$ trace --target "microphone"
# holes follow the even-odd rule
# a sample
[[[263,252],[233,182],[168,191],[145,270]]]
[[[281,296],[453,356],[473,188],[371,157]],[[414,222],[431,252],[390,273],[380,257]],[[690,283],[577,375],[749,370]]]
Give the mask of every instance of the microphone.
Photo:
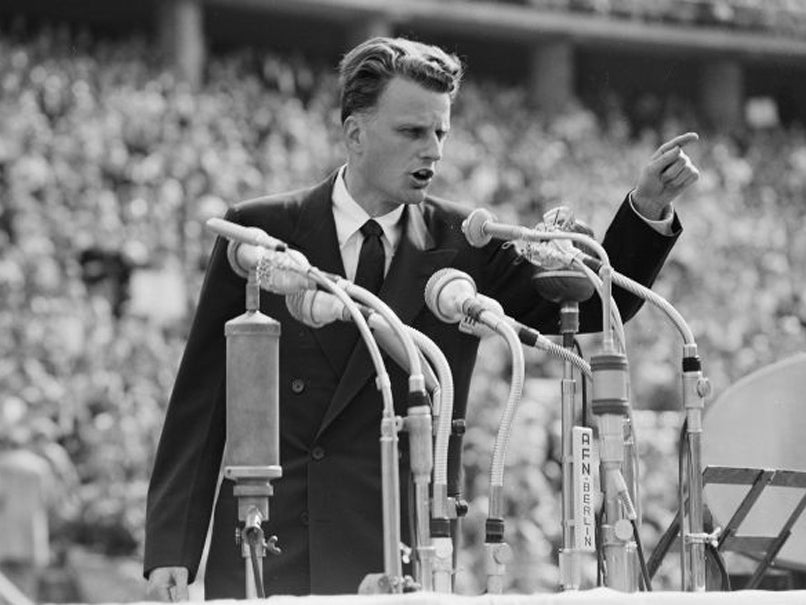
[[[277,251],[286,251],[287,245],[280,240],[270,236],[264,231],[256,227],[248,227],[220,218],[214,217],[209,219],[206,223],[207,228],[211,231],[231,241]]]
[[[448,323],[458,323],[467,315],[477,314],[482,308],[477,299],[477,291],[475,283],[471,276],[461,271],[451,268],[444,268],[435,272],[429,279],[425,287],[424,296],[426,304],[433,314],[442,321]]]
[[[230,265],[234,272],[247,280],[250,272],[255,271],[261,289],[280,295],[285,295],[302,290],[316,288],[316,283],[308,274],[311,266],[308,260],[301,252],[289,248],[284,242],[269,235],[257,227],[246,227],[233,222],[218,218],[210,218],[206,224],[211,231],[229,240],[227,255]]]
[[[495,223],[495,215],[484,209],[474,210],[462,224],[462,230],[469,244],[475,247],[482,247],[491,241],[493,232],[497,232],[508,237],[527,239],[527,243],[522,252],[525,258],[543,270],[540,275],[535,276],[533,282],[540,295],[553,302],[575,301],[580,302],[589,299],[594,291],[594,287],[584,274],[571,266],[574,243],[567,239],[540,240],[539,235],[548,233],[569,232],[577,233],[592,237],[593,233],[588,226],[574,220],[573,212],[565,205],[545,212],[542,222],[537,225],[533,231],[534,236],[529,238],[525,237],[529,230],[516,227],[509,228]],[[588,254],[596,254],[592,247],[587,246],[582,250]]]
[[[319,328],[336,321],[342,321],[347,322],[352,321],[352,317],[346,306],[336,296],[322,291],[312,290],[302,290],[286,295],[286,305],[292,317],[298,321],[314,328]],[[368,309],[362,305],[357,305],[366,318],[369,314]]]
[[[523,351],[516,331],[509,323],[497,304],[487,297],[479,298],[472,276],[452,268],[443,268],[432,275],[427,282],[424,295],[427,306],[436,317],[447,323],[456,323],[463,320],[464,316],[470,315],[474,323],[484,324],[504,338],[512,355],[512,382],[509,395],[496,438],[491,466],[490,483],[489,512],[486,526],[485,553],[488,593],[502,593],[506,559],[509,548],[503,541],[503,484],[504,462],[515,410],[521,397],[525,375]]]
[[[255,266],[258,281],[260,288],[279,295],[286,295],[301,291],[314,289],[318,286],[308,273],[311,266],[308,260],[301,252],[289,248],[284,252],[277,252],[266,250]],[[249,246],[244,244],[231,243],[230,247],[235,249],[232,254],[237,258],[242,258],[251,251],[243,249]]]
[[[490,212],[482,208],[474,210],[462,223],[461,229],[470,245],[479,248],[484,246],[492,240],[492,236],[485,231],[486,223],[495,222],[495,216]]]
[[[335,321],[352,322],[353,319],[347,307],[335,295],[319,290],[305,290],[286,295],[286,305],[289,312],[294,319],[312,328],[320,328]],[[358,308],[366,319],[379,345],[400,367],[410,371],[410,362],[404,346],[393,330],[383,317],[365,305],[356,302]],[[430,392],[439,386],[439,381],[428,363],[421,363],[426,387]]]
[[[563,240],[528,241],[522,254],[539,268],[539,273],[533,277],[533,283],[539,294],[548,300],[556,303],[585,301],[593,295],[595,286],[583,271],[572,264],[577,249],[589,256],[596,253],[589,247],[577,241]],[[548,210],[543,216],[543,221],[537,224],[534,229],[540,233],[574,232],[583,234],[592,238],[594,233],[586,224],[576,221],[572,210],[566,206],[561,206]]]
[[[607,253],[603,247],[585,231],[578,231],[574,229],[564,230],[564,233],[554,233],[550,231],[538,231],[521,226],[511,225],[496,222],[494,215],[486,210],[480,208],[472,211],[462,223],[461,229],[468,243],[474,247],[482,247],[489,243],[493,238],[505,240],[520,240],[532,242],[550,240],[571,240],[576,243],[583,244],[583,250],[587,248],[597,258],[601,260],[601,264],[610,265]],[[555,211],[549,211],[549,216]]]
[[[459,323],[459,331],[473,335],[480,339],[484,339],[498,334],[488,323],[483,322],[477,317],[465,315]],[[503,317],[508,319],[500,303],[496,300],[490,297],[480,294],[476,294],[476,302],[486,310],[494,313],[498,316]],[[512,321],[513,327],[517,328]]]
[[[508,225],[496,222],[492,214],[483,209],[475,209],[463,222],[461,228],[469,244],[476,247],[484,246],[494,237],[498,239],[537,242],[548,240],[569,240],[586,244],[596,255],[599,262],[588,264],[582,251],[575,252],[573,256],[581,256],[580,260],[588,266],[596,266],[601,276],[602,321],[603,347],[609,351],[613,346],[611,328],[611,280],[612,269],[607,252],[602,245],[588,235],[571,230],[558,232],[545,231],[541,232],[519,226]],[[583,289],[581,282],[569,288],[555,281],[551,281],[545,295],[556,302],[566,302],[567,297],[588,297],[587,288]],[[574,277],[575,283],[578,278]]]

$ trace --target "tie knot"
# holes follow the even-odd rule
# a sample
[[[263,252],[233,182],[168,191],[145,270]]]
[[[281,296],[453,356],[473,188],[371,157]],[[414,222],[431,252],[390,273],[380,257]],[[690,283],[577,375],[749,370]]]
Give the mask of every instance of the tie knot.
[[[374,237],[379,237],[382,235],[383,231],[382,227],[373,219],[369,219],[361,226],[360,230],[362,234],[365,238]]]

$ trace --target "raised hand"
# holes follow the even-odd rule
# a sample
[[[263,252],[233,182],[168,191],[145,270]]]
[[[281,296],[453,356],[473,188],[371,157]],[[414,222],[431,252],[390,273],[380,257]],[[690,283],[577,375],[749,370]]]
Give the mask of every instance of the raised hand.
[[[638,212],[648,219],[655,220],[661,219],[670,203],[699,178],[699,171],[682,148],[700,139],[696,132],[688,132],[677,136],[660,146],[651,157],[646,166],[641,170],[637,185],[631,196]]]

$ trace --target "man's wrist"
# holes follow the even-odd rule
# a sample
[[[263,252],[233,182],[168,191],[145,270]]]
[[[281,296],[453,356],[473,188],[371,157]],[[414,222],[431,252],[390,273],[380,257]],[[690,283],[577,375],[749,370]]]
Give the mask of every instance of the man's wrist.
[[[662,235],[671,235],[673,230],[674,210],[671,203],[667,204],[661,211],[661,216],[657,219],[652,219],[646,216],[639,208],[635,201],[632,191],[628,196],[629,204],[633,212],[650,227]]]

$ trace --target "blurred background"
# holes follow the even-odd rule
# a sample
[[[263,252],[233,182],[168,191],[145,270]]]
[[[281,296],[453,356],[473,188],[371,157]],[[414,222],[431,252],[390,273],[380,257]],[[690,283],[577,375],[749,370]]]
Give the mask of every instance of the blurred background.
[[[647,159],[662,142],[681,132],[698,131],[702,139],[686,150],[701,170],[701,180],[675,204],[685,229],[655,287],[691,324],[716,398],[739,378],[806,348],[806,203],[806,3],[800,0],[400,0],[177,0],[128,2],[112,0],[3,0],[0,9],[0,421],[0,569],[35,601],[125,602],[144,599],[141,558],[147,484],[164,413],[213,240],[202,224],[239,200],[316,183],[342,162],[335,64],[350,46],[371,35],[402,35],[441,45],[464,59],[468,72],[454,109],[453,127],[433,193],[473,206],[489,207],[501,221],[531,225],[548,209],[565,203],[600,237]],[[560,363],[527,352],[527,381],[515,425],[507,470],[507,540],[516,552],[508,580],[512,592],[554,591],[558,584],[557,553],[561,540],[559,442]],[[679,337],[659,312],[646,306],[626,328],[638,440],[644,547],[650,551],[676,511],[677,441],[680,426]],[[509,366],[499,343],[484,342],[471,393],[465,451],[467,513],[456,591],[475,595],[483,592],[482,549],[489,462],[500,413],[508,391]],[[656,577],[658,589],[678,586],[680,572],[671,564]],[[804,587],[803,573],[780,576],[779,588]],[[595,351],[595,341],[581,339],[586,355]]]

